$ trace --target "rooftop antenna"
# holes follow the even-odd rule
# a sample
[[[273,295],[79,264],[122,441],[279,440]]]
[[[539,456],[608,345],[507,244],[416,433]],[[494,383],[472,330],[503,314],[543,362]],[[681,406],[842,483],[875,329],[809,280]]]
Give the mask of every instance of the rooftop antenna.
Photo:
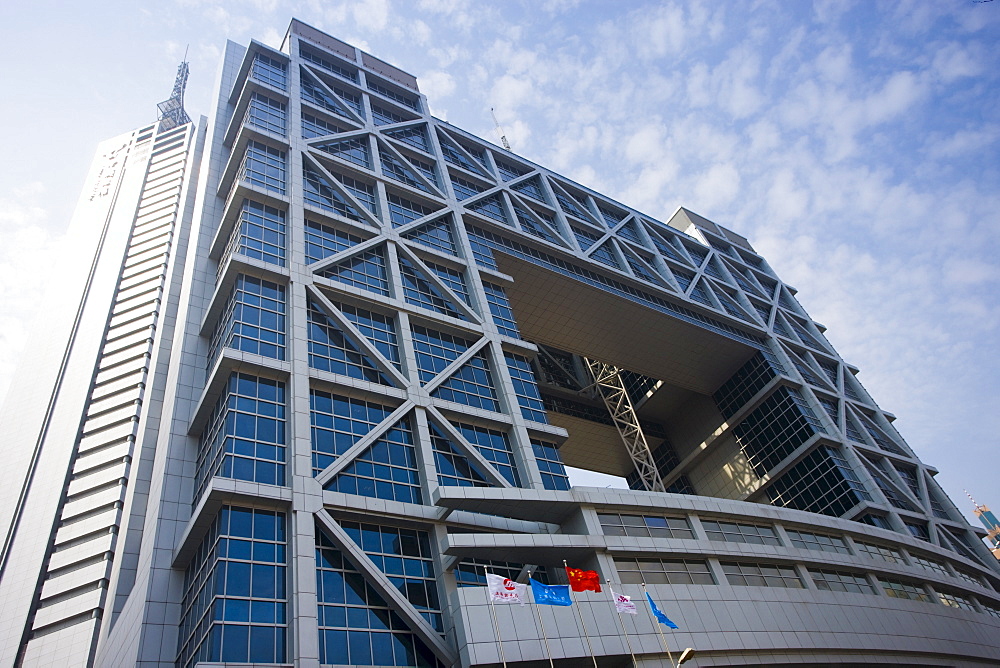
[[[192,121],[184,109],[183,99],[189,72],[189,65],[187,61],[188,46],[185,50],[184,59],[178,68],[173,89],[169,99],[157,105],[159,112],[160,132],[167,131]]]
[[[504,131],[502,127],[498,121],[493,107],[491,107],[491,114],[495,124],[495,127],[500,137],[501,142],[503,146],[507,151],[511,151],[511,147],[505,135]]]

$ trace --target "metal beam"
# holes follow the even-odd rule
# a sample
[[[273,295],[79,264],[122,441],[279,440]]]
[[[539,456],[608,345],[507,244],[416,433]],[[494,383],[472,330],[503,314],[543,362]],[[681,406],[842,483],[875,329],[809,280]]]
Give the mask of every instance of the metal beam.
[[[627,392],[618,367],[601,361],[584,358],[595,385],[608,411],[633,463],[645,490],[663,492],[665,488],[654,463],[652,454],[636,413]]]

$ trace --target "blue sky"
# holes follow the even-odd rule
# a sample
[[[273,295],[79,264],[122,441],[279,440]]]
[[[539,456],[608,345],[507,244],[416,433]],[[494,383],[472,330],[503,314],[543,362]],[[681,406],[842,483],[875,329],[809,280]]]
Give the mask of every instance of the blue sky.
[[[39,286],[72,211],[97,142],[155,119],[155,103],[167,97],[186,44],[192,68],[186,107],[193,117],[206,112],[224,38],[278,44],[292,15],[416,74],[436,116],[497,142],[489,110],[493,106],[516,152],[664,221],[682,205],[748,237],[816,319],[883,408],[899,416],[896,425],[924,461],[941,469],[938,479],[963,511],[971,509],[962,488],[1000,508],[995,470],[1000,442],[1000,72],[1000,4],[961,0],[870,2],[645,2],[409,0],[203,2],[199,0],[4,3],[0,10],[0,81],[6,94],[0,109],[7,155],[0,167],[0,394],[4,395],[34,312],[44,306]]]

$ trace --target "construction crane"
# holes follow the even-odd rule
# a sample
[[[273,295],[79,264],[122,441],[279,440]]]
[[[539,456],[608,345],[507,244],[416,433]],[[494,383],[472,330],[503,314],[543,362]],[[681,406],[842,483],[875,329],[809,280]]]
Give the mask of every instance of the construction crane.
[[[504,131],[502,127],[498,121],[493,107],[491,107],[491,114],[495,124],[495,127],[500,137],[501,142],[503,146],[506,150],[511,151],[511,147],[505,135]]]

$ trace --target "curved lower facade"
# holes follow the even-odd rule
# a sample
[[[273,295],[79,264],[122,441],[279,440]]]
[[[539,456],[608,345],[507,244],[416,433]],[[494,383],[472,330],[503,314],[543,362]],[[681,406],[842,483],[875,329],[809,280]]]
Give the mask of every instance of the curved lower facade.
[[[996,640],[1000,620],[994,574],[979,564],[888,531],[862,528],[850,521],[732,501],[594,488],[575,488],[568,492],[526,492],[513,500],[482,490],[443,493],[438,503],[457,512],[504,508],[504,515],[547,518],[554,533],[448,534],[442,552],[463,559],[560,564],[563,557],[579,567],[598,569],[612,581],[613,592],[630,596],[637,603],[638,615],[617,615],[608,592],[574,594],[596,654],[611,665],[629,665],[632,651],[638,665],[669,665],[668,648],[675,660],[686,647],[695,649],[690,666],[875,664],[972,666],[997,665]],[[545,661],[548,652],[571,665],[589,665],[589,651],[579,618],[573,609],[537,604],[536,611],[513,605],[495,605],[506,661]],[[462,609],[455,624],[463,665],[497,665],[499,654],[485,587],[460,587],[448,600]],[[679,629],[657,626],[643,601],[644,588]]]
[[[0,664],[67,667],[326,666],[585,666],[668,665],[689,647],[693,665],[992,665],[1000,617],[1000,567],[977,533],[935,482],[936,469],[920,461],[814,321],[747,239],[682,207],[664,223],[433,117],[414,77],[317,29],[293,20],[281,47],[227,44],[210,118],[185,123],[182,65],[169,117],[109,144],[93,169],[80,219],[105,221],[75,318],[49,333],[70,332],[62,365],[41,366],[10,396],[42,399],[8,406],[0,430],[13,452],[0,487],[8,500],[0,565]],[[564,565],[597,573],[606,591],[575,593],[573,606],[487,605],[486,571],[520,583],[565,584]],[[653,624],[643,587],[679,629]],[[615,613],[610,589],[638,604],[635,615]]]

